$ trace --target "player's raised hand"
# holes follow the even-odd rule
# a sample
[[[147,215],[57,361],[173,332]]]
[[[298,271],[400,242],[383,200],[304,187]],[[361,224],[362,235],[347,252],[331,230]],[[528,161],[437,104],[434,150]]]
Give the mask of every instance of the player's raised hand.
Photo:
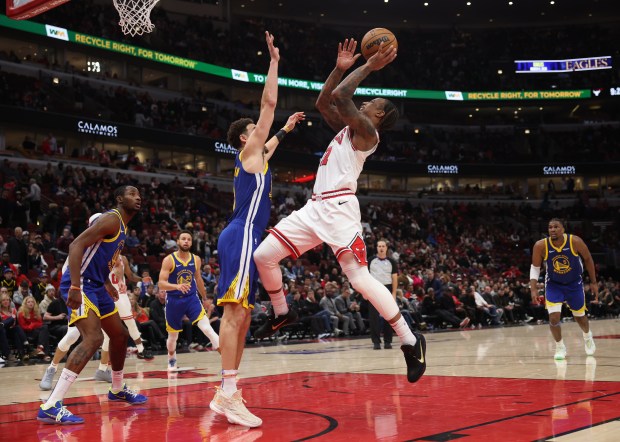
[[[347,39],[343,42],[338,44],[338,52],[336,66],[338,69],[346,71],[354,64],[361,54],[354,54],[357,46],[357,41],[351,37],[351,39]]]
[[[384,42],[382,42],[379,47],[379,50],[371,57],[367,60],[366,64],[374,71],[380,70],[381,69],[390,63],[394,61],[397,55],[397,50],[392,44],[386,47]]]
[[[304,120],[305,120],[305,113],[303,112],[296,112],[289,117],[284,127],[284,130],[288,132],[292,131],[295,127],[295,125]]]
[[[274,61],[278,62],[280,58],[279,52],[278,48],[274,46],[274,36],[267,31],[266,30],[265,34],[268,47],[270,55],[272,61]]]

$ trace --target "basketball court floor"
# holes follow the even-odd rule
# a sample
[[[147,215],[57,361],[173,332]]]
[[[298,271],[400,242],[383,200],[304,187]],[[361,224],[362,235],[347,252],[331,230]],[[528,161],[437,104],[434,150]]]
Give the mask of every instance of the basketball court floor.
[[[242,363],[240,385],[250,410],[264,420],[263,427],[253,429],[232,425],[209,409],[208,404],[219,381],[219,354],[213,351],[179,354],[179,366],[189,369],[170,375],[166,370],[166,356],[158,356],[150,363],[129,357],[126,366],[128,386],[140,389],[149,399],[145,405],[133,406],[108,402],[105,395],[109,384],[91,380],[98,363],[90,362],[64,402],[71,411],[85,418],[85,424],[73,426],[43,425],[34,419],[38,406],[49,394],[39,390],[38,383],[47,365],[0,368],[0,440],[5,441],[225,441],[450,441],[620,441],[620,319],[609,319],[591,322],[597,348],[595,357],[585,357],[581,332],[575,322],[563,323],[564,338],[568,348],[567,361],[560,363],[553,360],[554,345],[547,325],[533,325],[492,329],[427,333],[427,372],[417,384],[406,382],[404,358],[397,344],[392,350],[373,350],[369,339],[338,339],[304,342],[274,343],[249,348]]]

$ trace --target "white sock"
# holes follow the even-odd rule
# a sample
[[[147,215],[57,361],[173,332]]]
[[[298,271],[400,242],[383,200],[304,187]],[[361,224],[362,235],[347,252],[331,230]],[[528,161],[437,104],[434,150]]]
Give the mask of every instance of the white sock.
[[[140,344],[136,344],[137,348],[139,353],[142,353],[144,350],[144,346],[141,342]]]
[[[222,382],[221,387],[223,391],[226,396],[231,397],[237,390],[237,378],[238,370],[222,370]]]
[[[107,371],[108,367],[108,365],[106,364],[100,363],[99,366],[98,370],[105,371]]]
[[[58,364],[56,364],[52,361],[50,364],[50,368],[53,368],[55,372],[57,370],[58,366]]]
[[[219,347],[219,336],[212,327],[208,319],[205,315],[201,320],[196,323],[200,329],[210,341],[212,345],[213,350],[217,350]]]
[[[564,346],[564,343],[562,338],[561,340],[556,342],[556,347],[560,347]]]
[[[583,332],[583,336],[584,340],[591,339],[592,339],[592,332],[591,330],[587,333]]]
[[[111,390],[114,392],[118,392],[122,390],[123,388],[123,370],[117,371],[112,370],[112,385]]]
[[[407,324],[404,318],[401,316],[395,323],[391,324],[392,328],[399,337],[402,345],[415,345],[417,341],[416,337],[413,334],[411,330]]]
[[[44,406],[46,409],[56,404],[56,402],[63,400],[66,393],[78,376],[79,375],[71,371],[66,368],[64,368],[60,375],[55,387],[50,396],[46,402]]]

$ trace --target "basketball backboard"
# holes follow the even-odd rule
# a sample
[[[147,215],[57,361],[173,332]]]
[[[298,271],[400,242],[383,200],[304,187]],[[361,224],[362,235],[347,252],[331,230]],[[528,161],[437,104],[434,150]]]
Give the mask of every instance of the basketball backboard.
[[[6,0],[6,8],[7,16],[12,19],[19,20],[27,19],[35,16],[69,1],[71,0]]]

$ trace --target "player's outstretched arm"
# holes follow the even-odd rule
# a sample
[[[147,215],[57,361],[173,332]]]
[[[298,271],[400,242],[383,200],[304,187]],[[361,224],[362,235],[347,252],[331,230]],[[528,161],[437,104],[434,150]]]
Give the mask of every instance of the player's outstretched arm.
[[[243,150],[243,160],[247,160],[255,156],[262,156],[265,144],[272,124],[274,119],[274,115],[277,102],[278,88],[278,77],[279,49],[273,45],[274,37],[266,31],[265,35],[271,59],[269,68],[262,96],[260,114],[254,130],[250,135]]]
[[[358,150],[366,151],[371,149],[377,142],[376,128],[368,117],[358,110],[352,99],[355,91],[361,82],[372,72],[383,68],[396,59],[396,50],[392,45],[384,49],[382,43],[376,54],[369,58],[365,64],[359,67],[349,74],[331,94],[340,115],[345,124],[351,128],[353,132],[353,143]]]
[[[304,112],[296,112],[289,117],[286,124],[272,137],[269,139],[265,145],[264,157],[264,161],[268,161],[273,155],[277,147],[286,134],[290,133],[295,127],[295,125],[304,120],[305,120],[305,116]]]
[[[328,77],[320,92],[315,105],[329,126],[338,133],[341,129],[346,125],[340,116],[331,94],[341,80],[345,72],[352,67],[361,54],[355,54],[357,41],[353,39],[345,39],[344,43],[339,43],[338,48],[338,53],[335,67]]]

